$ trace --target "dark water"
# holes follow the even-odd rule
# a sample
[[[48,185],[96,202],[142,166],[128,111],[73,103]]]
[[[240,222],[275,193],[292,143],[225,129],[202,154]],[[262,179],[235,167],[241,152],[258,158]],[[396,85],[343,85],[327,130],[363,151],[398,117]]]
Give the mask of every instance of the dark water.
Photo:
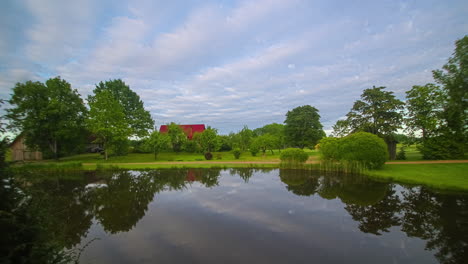
[[[75,172],[70,175],[50,175],[22,180],[24,189],[39,200],[48,218],[49,229],[55,239],[67,249],[82,249],[80,263],[333,263],[468,263],[468,194],[432,191],[422,187],[409,187],[391,183],[377,182],[361,176],[327,175],[301,170],[195,169],[169,170]]]

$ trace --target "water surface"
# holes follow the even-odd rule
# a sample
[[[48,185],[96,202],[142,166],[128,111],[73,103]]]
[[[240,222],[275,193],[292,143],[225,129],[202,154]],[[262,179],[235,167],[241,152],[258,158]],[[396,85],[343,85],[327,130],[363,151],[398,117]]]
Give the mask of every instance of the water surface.
[[[40,199],[50,218],[50,229],[56,233],[54,237],[68,249],[83,249],[80,263],[330,263],[464,263],[468,258],[468,195],[463,193],[437,192],[418,186],[409,187],[387,182],[377,182],[361,176],[349,175],[326,175],[312,171],[272,169],[263,170],[247,169],[166,169],[147,171],[97,171],[50,175],[32,180],[28,177],[25,185]]]

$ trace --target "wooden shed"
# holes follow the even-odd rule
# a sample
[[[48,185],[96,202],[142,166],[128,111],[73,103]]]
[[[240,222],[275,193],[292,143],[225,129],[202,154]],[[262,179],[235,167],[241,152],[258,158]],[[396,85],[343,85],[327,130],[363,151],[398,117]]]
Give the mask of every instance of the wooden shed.
[[[25,143],[25,138],[23,134],[20,134],[20,135],[16,137],[14,141],[11,143],[10,147],[13,161],[23,161],[38,160],[42,160],[43,158],[42,152],[28,148]]]

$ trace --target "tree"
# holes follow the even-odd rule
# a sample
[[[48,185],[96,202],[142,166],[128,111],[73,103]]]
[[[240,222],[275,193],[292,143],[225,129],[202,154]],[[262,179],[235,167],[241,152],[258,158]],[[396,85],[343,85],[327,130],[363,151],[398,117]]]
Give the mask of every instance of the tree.
[[[392,91],[384,91],[385,87],[377,87],[373,86],[373,88],[365,89],[361,96],[361,100],[357,100],[354,104],[350,112],[346,115],[347,117],[346,121],[340,124],[336,124],[335,126],[343,131],[349,131],[352,133],[360,131],[372,133],[381,137],[386,141],[389,152],[390,159],[395,159],[396,155],[396,142],[392,135],[402,126],[403,117],[401,111],[403,110],[404,104],[401,100],[395,98]],[[343,129],[343,125],[347,125],[347,129]]]
[[[401,128],[402,120],[402,115],[401,110],[403,109],[404,103],[400,100],[395,98],[392,91],[384,91],[385,87],[377,87],[373,86],[373,88],[365,89],[361,97],[362,100],[357,100],[354,104],[351,110],[347,115],[348,124],[353,132],[360,131],[368,132],[382,137],[390,135],[395,132],[399,128]]]
[[[97,141],[103,144],[104,148],[105,159],[108,159],[109,148],[111,149],[120,141],[128,139],[132,132],[126,119],[123,107],[121,105],[113,96],[109,91],[101,91],[94,95],[88,97],[88,101],[90,109],[87,125],[90,131],[97,136]]]
[[[219,138],[217,136],[217,130],[213,128],[209,127],[201,133],[200,138],[200,143],[202,150],[206,153],[210,153],[217,150],[220,146]]]
[[[168,133],[172,147],[174,152],[180,152],[182,149],[182,147],[187,140],[187,136],[184,132],[180,125],[176,124],[172,122],[173,123],[171,123],[167,125],[168,129]]]
[[[244,126],[242,130],[238,132],[239,140],[239,147],[240,147],[242,151],[246,151],[249,147],[253,136],[253,131],[248,128],[248,126]]]
[[[24,135],[26,139],[26,145],[37,148],[44,152],[48,150],[52,153],[55,158],[58,158],[60,152],[70,153],[83,139],[85,118],[87,111],[82,100],[77,91],[72,89],[70,84],[59,77],[47,80],[45,84],[38,82],[17,83],[13,89],[13,93],[9,103],[14,107],[7,109],[8,117],[11,122],[12,128],[21,131]]]
[[[332,128],[333,128],[332,136],[340,138],[341,137],[343,137],[349,134],[350,133],[348,121],[346,120],[338,120]]]
[[[316,145],[319,140],[325,136],[325,132],[322,130],[323,126],[320,122],[320,116],[317,109],[309,105],[305,105],[303,106],[297,107],[292,110],[287,112],[286,117],[285,124],[285,135],[286,143],[290,146],[296,146],[301,148],[308,147],[312,148]]]
[[[430,136],[435,134],[437,130],[441,125],[442,119],[443,104],[444,98],[442,90],[434,84],[429,83],[423,86],[414,85],[411,90],[406,92],[407,117],[405,120],[406,125],[413,135],[415,131],[421,130],[423,142]]]
[[[452,155],[459,158],[463,158],[467,147],[468,135],[468,49],[468,35],[467,35],[455,42],[456,47],[452,57],[448,61],[442,68],[442,70],[437,70],[433,71],[433,76],[436,81],[442,85],[447,97],[444,112],[444,118],[446,122],[446,127],[445,136],[450,138],[460,146],[452,150]]]
[[[161,151],[166,149],[169,145],[170,143],[170,139],[167,133],[161,133],[157,131],[153,131],[150,135],[146,143],[154,154],[154,157],[156,161],[158,155]]]
[[[139,96],[135,92],[131,90],[129,86],[119,79],[115,79],[104,82],[100,82],[96,87],[93,92],[97,94],[103,91],[109,91],[113,98],[122,106],[125,116],[125,118],[132,130],[131,135],[133,136],[142,137],[147,135],[149,130],[152,130],[154,126],[154,122],[149,112],[144,109],[143,103]]]
[[[283,124],[271,123],[273,124],[268,124],[260,128],[255,129],[253,132],[255,136],[260,136],[265,134],[269,134],[273,136],[275,138],[273,147],[278,149],[280,150],[284,147],[285,143],[284,128],[285,127]]]
[[[263,134],[263,135],[253,138],[251,145],[251,148],[258,149],[262,151],[263,156],[265,156],[266,151],[270,149],[273,154],[273,148],[275,147],[276,143],[276,139],[273,135],[269,134]]]

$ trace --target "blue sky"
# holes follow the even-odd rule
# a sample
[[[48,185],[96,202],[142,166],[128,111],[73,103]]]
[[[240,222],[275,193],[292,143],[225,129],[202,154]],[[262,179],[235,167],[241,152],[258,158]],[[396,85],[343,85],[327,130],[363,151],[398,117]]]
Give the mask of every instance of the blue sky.
[[[283,123],[287,111],[299,106],[309,104],[319,109],[324,128],[328,131],[335,122],[347,113],[364,89],[374,86],[385,86],[401,99],[412,85],[433,82],[431,70],[441,68],[453,51],[455,41],[468,33],[468,1],[305,1],[298,0],[220,1],[96,1],[92,0],[66,1],[7,0],[2,2],[0,12],[0,98],[7,99],[15,83],[30,80],[44,81],[58,75],[65,79],[86,98],[97,82],[121,78],[140,96],[158,126],[173,121],[179,123],[204,123],[216,128],[222,133],[240,130],[245,124],[254,129],[273,122]]]

